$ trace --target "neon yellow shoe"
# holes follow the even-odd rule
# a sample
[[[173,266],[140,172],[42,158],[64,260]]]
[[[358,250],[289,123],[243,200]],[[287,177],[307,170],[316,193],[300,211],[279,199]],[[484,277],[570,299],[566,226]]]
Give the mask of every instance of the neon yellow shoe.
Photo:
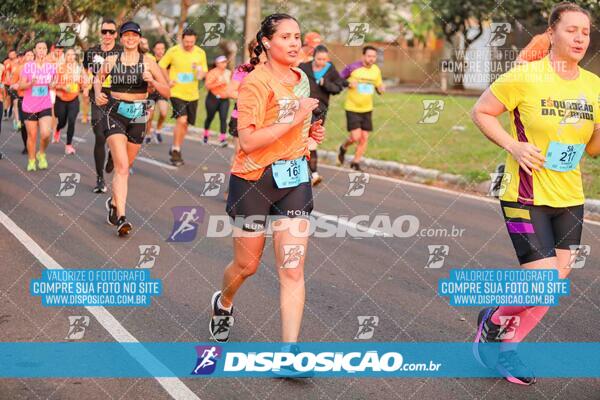
[[[27,170],[28,172],[32,171],[36,171],[36,161],[34,160],[28,160]]]
[[[47,169],[48,167],[48,165],[45,153],[42,153],[38,152],[36,156],[38,163],[38,168],[41,170]]]

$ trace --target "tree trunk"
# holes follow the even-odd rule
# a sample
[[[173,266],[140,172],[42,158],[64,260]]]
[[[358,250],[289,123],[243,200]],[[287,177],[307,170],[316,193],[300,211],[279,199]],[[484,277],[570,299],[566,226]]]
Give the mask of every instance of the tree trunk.
[[[150,9],[151,13],[155,19],[158,25],[158,30],[160,34],[164,37],[167,42],[168,47],[172,47],[173,45],[171,37],[165,28],[157,14],[156,9],[156,0],[152,5]]]
[[[249,44],[252,40],[256,38],[256,34],[260,28],[261,16],[261,7],[260,0],[246,0],[246,12],[244,24],[244,45],[242,51],[242,60],[246,60],[246,50]]]
[[[181,16],[179,21],[178,26],[177,38],[179,42],[181,41],[183,29],[185,23],[188,15],[188,10],[192,2],[191,0],[181,0],[180,6],[181,10]]]

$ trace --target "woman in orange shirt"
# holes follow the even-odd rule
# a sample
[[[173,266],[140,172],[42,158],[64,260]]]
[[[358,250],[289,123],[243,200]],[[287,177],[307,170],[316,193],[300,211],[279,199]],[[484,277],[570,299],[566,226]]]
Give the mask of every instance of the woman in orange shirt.
[[[222,55],[215,58],[215,67],[208,72],[205,79],[205,84],[208,91],[205,104],[207,115],[204,124],[204,143],[208,142],[210,126],[217,112],[219,113],[220,125],[220,132],[219,141],[224,148],[227,144],[226,139],[226,133],[227,119],[229,108],[228,87],[231,80],[231,72],[227,67],[227,58]]]
[[[65,62],[59,65],[58,70],[58,80],[56,88],[56,101],[54,107],[55,114],[58,120],[57,131],[60,132],[68,123],[67,134],[67,140],[64,153],[68,155],[76,153],[72,143],[76,120],[80,107],[78,96],[82,87],[86,85],[86,74],[77,61],[74,49],[68,49],[65,55]]]
[[[308,98],[310,91],[308,79],[304,72],[295,67],[301,46],[300,24],[292,17],[285,14],[272,14],[264,20],[256,38],[258,43],[250,63],[255,67],[241,84],[238,97],[238,129],[240,149],[236,154],[230,177],[227,211],[233,222],[233,259],[226,268],[221,290],[214,293],[211,301],[212,315],[210,322],[210,333],[216,341],[227,341],[233,321],[233,298],[245,280],[258,270],[265,243],[265,231],[269,218],[273,219],[273,241],[280,286],[282,341],[290,343],[290,351],[295,352],[301,324],[305,300],[304,263],[308,241],[309,217],[313,207],[313,199],[307,163],[309,136],[320,144],[326,133],[319,120],[311,125],[311,113],[318,105],[318,99]],[[259,65],[259,55],[266,53],[267,62]]]
[[[35,56],[31,50],[19,55],[16,66],[13,69],[10,84],[10,89],[16,94],[18,115],[17,116],[19,121],[18,125],[21,135],[24,147],[21,154],[27,154],[27,133],[22,106],[24,91],[19,88],[20,75],[24,64],[33,60]]]

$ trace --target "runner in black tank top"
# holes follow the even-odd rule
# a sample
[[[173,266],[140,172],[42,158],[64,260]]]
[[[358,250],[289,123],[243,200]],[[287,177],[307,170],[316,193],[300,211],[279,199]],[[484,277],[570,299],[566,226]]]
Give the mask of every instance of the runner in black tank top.
[[[125,211],[128,185],[129,171],[141,146],[146,124],[148,88],[149,83],[164,97],[170,98],[170,89],[159,67],[153,59],[140,53],[138,48],[141,37],[141,29],[137,23],[130,21],[123,24],[120,28],[121,42],[125,50],[117,56],[108,56],[94,80],[94,85],[96,96],[96,104],[106,107],[107,113],[105,122],[107,127],[105,133],[112,157],[115,173],[112,183],[112,196],[106,200],[106,207],[108,214],[107,220],[109,224],[117,226],[117,232],[119,236],[127,235],[132,228],[125,216]],[[111,89],[110,98],[100,91],[103,82],[107,75],[111,75]]]

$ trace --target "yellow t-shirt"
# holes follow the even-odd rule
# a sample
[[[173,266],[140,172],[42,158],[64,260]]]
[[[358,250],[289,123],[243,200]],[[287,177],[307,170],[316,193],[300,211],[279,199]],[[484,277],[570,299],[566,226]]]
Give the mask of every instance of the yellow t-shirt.
[[[373,97],[375,93],[375,89],[382,84],[382,77],[381,72],[378,66],[374,64],[369,68],[363,67],[361,60],[346,67],[342,72],[341,76],[351,82],[356,82],[357,86],[353,88],[348,88],[347,95],[345,102],[344,108],[348,111],[361,113],[368,112],[373,110]]]
[[[564,80],[554,71],[547,56],[540,60],[516,67],[499,77],[490,87],[491,92],[510,111],[511,125],[511,132],[514,138],[522,142],[528,142],[537,146],[546,157],[546,165],[531,176],[521,169],[516,160],[509,154],[507,158],[503,186],[507,188],[501,200],[533,205],[544,205],[558,208],[582,205],[585,201],[579,164],[575,163],[575,168],[570,170],[557,170],[556,166],[571,160],[577,160],[576,154],[567,145],[582,148],[589,142],[594,130],[594,125],[600,123],[599,103],[600,77],[579,67],[579,77],[573,80]],[[551,155],[548,151],[552,141],[558,150]]]
[[[175,45],[166,52],[159,62],[161,68],[169,69],[169,79],[177,83],[171,89],[171,96],[186,101],[193,101],[199,99],[198,82],[196,78],[196,72],[193,67],[197,65],[201,66],[203,71],[208,72],[206,56],[205,52],[200,47],[196,46],[189,52],[184,50],[180,45]]]

